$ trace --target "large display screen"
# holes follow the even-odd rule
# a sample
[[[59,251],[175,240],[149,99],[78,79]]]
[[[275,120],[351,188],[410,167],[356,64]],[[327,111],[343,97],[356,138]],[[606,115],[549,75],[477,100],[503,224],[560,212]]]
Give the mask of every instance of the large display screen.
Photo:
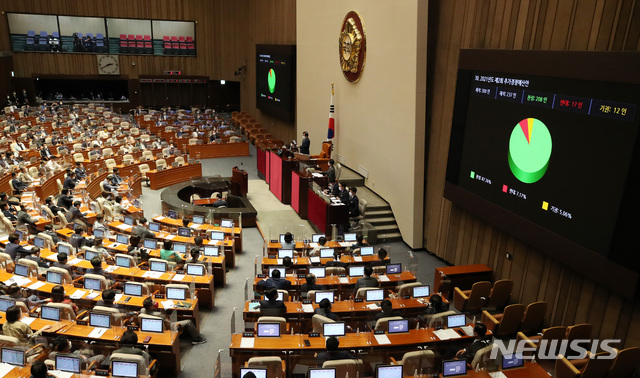
[[[539,69],[533,75],[516,65],[513,70],[488,71],[486,62],[475,69],[468,63],[458,74],[445,196],[467,208],[474,208],[474,203],[481,203],[484,215],[493,222],[552,254],[562,255],[566,246],[576,246],[576,250],[593,252],[626,265],[631,259],[628,253],[639,246],[628,234],[630,224],[638,225],[637,216],[627,209],[638,205],[629,183],[638,161],[636,151],[640,113],[640,86],[633,83],[598,81],[598,77],[583,78],[554,76],[558,72],[550,71],[544,76]],[[626,266],[637,270],[637,263]],[[559,250],[548,250],[555,245]],[[551,240],[563,241],[555,244]]]
[[[295,88],[296,84],[295,75],[296,70],[295,61],[296,50],[294,45],[256,45],[256,105],[258,109],[284,120],[290,121],[295,118],[295,99],[296,93]]]

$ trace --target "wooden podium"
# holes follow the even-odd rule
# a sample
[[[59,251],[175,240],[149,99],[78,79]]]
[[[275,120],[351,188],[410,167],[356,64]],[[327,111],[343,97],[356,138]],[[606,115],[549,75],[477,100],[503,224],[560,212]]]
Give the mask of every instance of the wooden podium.
[[[231,194],[244,197],[247,195],[248,189],[248,174],[243,170],[237,168],[239,167],[234,167],[232,170],[231,185],[230,190],[231,188]]]

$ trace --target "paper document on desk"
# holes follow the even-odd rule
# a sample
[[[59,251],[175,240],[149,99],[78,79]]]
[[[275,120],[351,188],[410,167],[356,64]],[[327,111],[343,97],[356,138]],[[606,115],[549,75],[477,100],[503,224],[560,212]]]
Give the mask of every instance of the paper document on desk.
[[[48,373],[49,374],[54,376],[58,378],[69,378],[73,377],[74,373],[60,371],[58,370],[49,370]]]
[[[21,286],[26,285],[31,283],[31,280],[25,277],[23,277],[15,276],[3,282],[8,286],[9,286],[15,283],[19,286]]]
[[[466,335],[469,336],[473,336],[474,334],[473,326],[472,326],[468,325],[470,326],[465,326],[461,327],[461,328]]]
[[[142,276],[144,277],[155,278],[160,278],[163,274],[163,272],[150,271],[146,271]]]
[[[310,248],[316,248],[318,245],[318,243],[314,243],[312,242],[308,244]]]
[[[83,297],[87,292],[88,291],[81,290],[77,290],[72,294],[71,293],[70,298],[73,299],[79,299]]]
[[[193,224],[189,227],[195,230],[199,229],[199,226],[202,224]]]
[[[497,372],[489,372],[489,376],[492,378],[507,378],[507,377],[503,372],[499,371]]]
[[[391,342],[386,334],[376,334],[374,336],[378,344],[382,345],[387,344],[391,344]]]
[[[243,348],[252,348],[254,347],[255,339],[253,338],[244,338],[244,336],[241,340],[240,347]]]
[[[116,302],[120,301],[121,299],[124,295],[125,294],[119,293],[121,294],[116,294],[115,297],[114,301],[115,299],[115,303]]]
[[[216,240],[211,240],[206,244],[209,245],[221,245],[223,244],[222,241]]]
[[[355,242],[341,242],[339,243],[341,247],[351,247],[356,244],[355,243]]]
[[[323,174],[315,172],[313,174],[312,172],[312,177],[317,178],[323,177]]]
[[[312,264],[319,264],[321,261],[320,257],[316,256],[312,256],[314,257],[310,257],[309,259]]]
[[[99,292],[91,292],[93,293],[89,293],[86,297],[87,299],[91,300],[97,297],[102,293]]]
[[[164,238],[167,240],[171,240],[175,238],[177,236],[175,235],[172,234],[168,235]]]
[[[75,258],[68,262],[69,265],[74,265],[79,263],[83,261],[84,260],[79,258]]]
[[[339,277],[339,282],[342,284],[349,284],[350,282],[348,277]]]
[[[172,279],[172,281],[182,281],[185,277],[185,275],[183,274],[176,274]]]
[[[162,216],[158,216],[154,219],[160,221],[164,219],[166,217]]]
[[[8,374],[15,368],[16,368],[15,366],[5,363],[0,363],[0,377],[4,377]]]
[[[118,266],[114,265],[111,265],[109,266],[105,269],[104,270],[105,272],[110,273],[111,273],[118,269]]]
[[[21,322],[26,324],[29,325],[35,320],[38,318],[30,317],[27,316],[20,319]]]
[[[438,330],[434,331],[434,335],[438,337],[440,340],[444,340],[460,338],[461,336],[453,329],[441,329],[443,330]]]
[[[175,307],[175,304],[173,300],[165,300],[161,302],[161,303],[164,309],[170,309]]]
[[[132,228],[132,226],[125,224],[121,224],[115,227],[117,228],[124,231],[128,230]]]
[[[365,306],[369,309],[374,310],[382,308],[376,303],[371,303],[373,304],[368,304]]]
[[[28,286],[29,289],[35,290],[45,285],[46,283],[47,282],[39,281]]]
[[[314,311],[313,305],[311,304],[302,304],[302,308],[305,313],[313,313]]]
[[[355,262],[362,262],[363,260],[361,256],[354,256],[353,258]]]
[[[380,275],[379,277],[378,275],[378,280],[381,282],[389,282],[390,280],[388,276],[384,275]]]
[[[109,329],[107,328],[99,328],[95,327],[88,335],[88,337],[93,338],[99,338]]]

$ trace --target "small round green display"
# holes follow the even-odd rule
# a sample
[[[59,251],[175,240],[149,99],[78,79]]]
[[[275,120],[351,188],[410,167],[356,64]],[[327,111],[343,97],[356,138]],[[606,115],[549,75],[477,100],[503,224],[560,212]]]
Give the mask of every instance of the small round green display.
[[[272,69],[270,69],[268,75],[268,85],[270,93],[274,93],[275,89],[276,81],[276,75],[274,70]]]
[[[545,174],[549,165],[552,149],[552,140],[549,130],[543,122],[535,118],[527,118],[519,122],[513,129],[509,142],[508,160],[509,166],[512,172],[517,179],[524,183],[534,183],[541,179]]]

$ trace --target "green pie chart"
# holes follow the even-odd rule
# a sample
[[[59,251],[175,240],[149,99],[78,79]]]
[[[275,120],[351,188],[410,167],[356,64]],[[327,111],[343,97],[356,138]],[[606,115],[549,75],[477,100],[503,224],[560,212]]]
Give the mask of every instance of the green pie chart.
[[[527,118],[520,121],[514,128],[511,134],[509,141],[508,163],[512,172],[517,179],[524,183],[534,183],[541,179],[545,174],[547,170],[552,150],[552,139],[549,130],[543,122],[535,118]]]
[[[268,73],[268,85],[270,93],[274,93],[276,82],[276,78],[275,71],[272,69],[270,69]]]

